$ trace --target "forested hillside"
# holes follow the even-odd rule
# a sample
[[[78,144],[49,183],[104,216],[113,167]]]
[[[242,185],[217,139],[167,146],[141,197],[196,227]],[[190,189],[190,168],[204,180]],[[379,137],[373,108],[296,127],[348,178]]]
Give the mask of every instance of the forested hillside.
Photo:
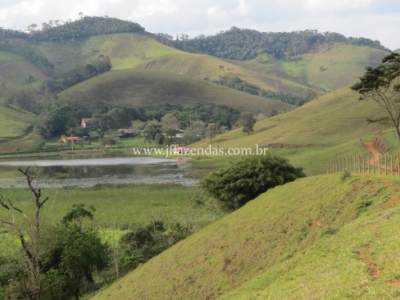
[[[233,27],[229,30],[223,31],[215,35],[207,36],[202,35],[195,38],[191,39],[184,35],[180,38],[182,39],[176,43],[178,47],[187,51],[198,51],[222,58],[242,61],[256,58],[259,54],[268,54],[277,59],[292,58],[311,51],[318,52],[318,47],[323,43],[337,43],[337,42],[355,45],[361,45],[388,51],[390,50],[381,45],[379,41],[374,41],[364,38],[355,38],[351,37],[347,38],[341,34],[330,32],[320,33],[316,30],[310,30],[290,32],[259,32],[255,30],[245,29],[241,29]]]

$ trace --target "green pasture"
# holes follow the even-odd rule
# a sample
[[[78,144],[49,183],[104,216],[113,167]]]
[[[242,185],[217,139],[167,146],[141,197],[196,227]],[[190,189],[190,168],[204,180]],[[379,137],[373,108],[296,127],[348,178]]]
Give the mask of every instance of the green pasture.
[[[297,77],[303,81],[325,89],[329,91],[335,90],[356,82],[358,78],[363,74],[367,65],[375,66],[379,64],[384,56],[389,54],[385,51],[364,46],[350,45],[337,43],[333,44],[327,44],[321,45],[319,51],[309,53],[302,55],[303,59],[297,62],[291,61],[282,61],[279,66],[288,74]]]
[[[196,201],[201,196],[195,187],[188,187],[177,185],[101,185],[86,189],[78,188],[43,189],[43,197],[50,197],[42,212],[43,222],[49,224],[55,224],[61,221],[62,217],[72,209],[72,205],[83,203],[88,208],[91,204],[96,208],[95,219],[91,223],[99,229],[112,229],[119,230],[130,229],[157,220],[161,220],[168,224],[174,224],[178,222],[184,224],[190,224],[196,230],[218,219],[223,215],[220,211],[209,210],[207,205],[198,205]],[[28,214],[33,213],[33,199],[28,189],[2,189],[0,193],[4,199],[11,199],[15,205]],[[6,210],[0,209],[0,219],[8,219],[9,215]]]

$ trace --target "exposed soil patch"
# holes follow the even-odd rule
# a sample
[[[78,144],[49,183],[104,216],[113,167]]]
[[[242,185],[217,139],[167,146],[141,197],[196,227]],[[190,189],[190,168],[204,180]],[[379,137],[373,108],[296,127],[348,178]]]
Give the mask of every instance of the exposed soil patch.
[[[394,205],[399,202],[400,202],[400,196],[397,197],[388,201],[381,206],[384,208],[386,208]]]
[[[378,269],[378,267],[376,263],[372,261],[369,254],[371,245],[369,244],[359,251],[358,255],[358,259],[366,263],[367,267],[368,273],[372,280],[376,280],[380,278],[380,273]]]
[[[310,229],[314,227],[321,227],[322,225],[323,224],[319,221],[313,221],[312,224],[308,225],[307,229],[309,230]]]
[[[398,279],[396,280],[389,281],[391,282],[389,283],[396,287],[400,288],[400,280]]]
[[[146,66],[145,68],[148,69],[155,69],[157,66],[156,62],[149,62]]]
[[[382,155],[379,150],[373,143],[374,142],[364,142],[364,145],[367,149],[372,155],[372,157],[369,162],[372,165],[377,165],[379,158],[383,156]]]

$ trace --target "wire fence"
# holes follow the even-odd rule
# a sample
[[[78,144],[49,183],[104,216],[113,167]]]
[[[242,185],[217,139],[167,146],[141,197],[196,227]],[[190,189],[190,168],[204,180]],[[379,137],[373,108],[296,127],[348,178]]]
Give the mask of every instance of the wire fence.
[[[347,171],[357,173],[377,174],[386,175],[396,175],[400,177],[400,156],[386,155],[360,155],[356,156],[350,156],[342,158],[335,159],[328,164],[327,170],[327,174],[340,173]]]

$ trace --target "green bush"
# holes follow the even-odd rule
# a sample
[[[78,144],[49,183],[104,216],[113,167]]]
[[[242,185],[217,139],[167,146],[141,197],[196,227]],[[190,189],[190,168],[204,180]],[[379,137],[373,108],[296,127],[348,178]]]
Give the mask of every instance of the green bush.
[[[225,169],[211,173],[200,182],[200,186],[218,200],[225,209],[234,210],[239,208],[262,193],[273,187],[284,184],[305,176],[301,168],[294,168],[286,159],[270,155],[265,156],[257,156],[247,157],[234,164]]]
[[[54,176],[54,179],[61,180],[69,179],[71,177],[69,173],[57,172],[56,172]]]

